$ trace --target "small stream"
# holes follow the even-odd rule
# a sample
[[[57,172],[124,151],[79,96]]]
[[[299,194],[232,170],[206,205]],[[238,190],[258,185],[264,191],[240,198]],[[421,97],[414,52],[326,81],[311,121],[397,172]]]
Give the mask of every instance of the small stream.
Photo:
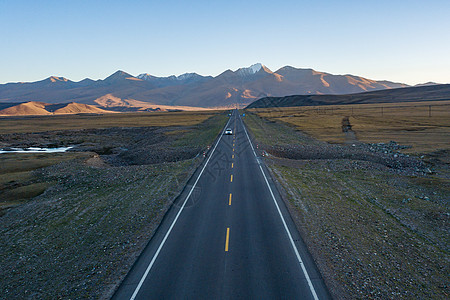
[[[31,147],[27,148],[6,148],[0,149],[0,154],[7,153],[56,153],[65,152],[73,147],[69,146],[71,147],[48,148]]]

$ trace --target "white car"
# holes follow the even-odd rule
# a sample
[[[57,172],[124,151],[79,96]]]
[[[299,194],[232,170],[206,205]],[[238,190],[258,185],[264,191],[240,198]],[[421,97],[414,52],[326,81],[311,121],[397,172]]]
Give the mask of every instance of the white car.
[[[228,128],[226,129],[224,134],[227,135],[232,135],[232,131],[231,128]]]

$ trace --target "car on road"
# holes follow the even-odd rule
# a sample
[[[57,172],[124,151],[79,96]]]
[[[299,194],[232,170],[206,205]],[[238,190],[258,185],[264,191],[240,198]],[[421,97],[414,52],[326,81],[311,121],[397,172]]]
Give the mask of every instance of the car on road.
[[[228,128],[226,129],[224,134],[227,135],[232,135],[232,131],[231,128]]]

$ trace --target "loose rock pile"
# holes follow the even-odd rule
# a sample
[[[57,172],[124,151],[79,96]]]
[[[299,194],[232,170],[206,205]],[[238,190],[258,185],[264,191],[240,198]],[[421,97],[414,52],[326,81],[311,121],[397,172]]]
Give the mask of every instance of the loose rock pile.
[[[387,167],[396,173],[400,173],[412,175],[433,173],[420,159],[401,153],[397,150],[409,148],[406,146],[399,145],[393,141],[387,144],[380,143],[378,144],[362,144],[348,146],[344,145],[338,145],[323,143],[318,143],[314,145],[299,145],[269,146],[265,147],[267,152],[272,155],[277,157],[302,160],[344,159],[369,162]]]

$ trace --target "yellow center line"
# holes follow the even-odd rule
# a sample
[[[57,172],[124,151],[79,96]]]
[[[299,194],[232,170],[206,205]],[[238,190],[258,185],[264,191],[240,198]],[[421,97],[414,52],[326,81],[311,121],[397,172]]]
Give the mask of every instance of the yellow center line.
[[[233,180],[233,175],[231,175],[231,179],[230,182],[234,181]]]
[[[227,228],[226,238],[225,245],[225,251],[228,252],[229,246],[229,238],[230,228]]]
[[[233,160],[234,158],[234,153],[232,156]]]
[[[233,153],[235,151],[234,147],[233,149]]]
[[[234,167],[234,163],[232,163],[231,166],[232,169]]]
[[[232,195],[230,192],[229,199],[229,206],[231,206]]]

